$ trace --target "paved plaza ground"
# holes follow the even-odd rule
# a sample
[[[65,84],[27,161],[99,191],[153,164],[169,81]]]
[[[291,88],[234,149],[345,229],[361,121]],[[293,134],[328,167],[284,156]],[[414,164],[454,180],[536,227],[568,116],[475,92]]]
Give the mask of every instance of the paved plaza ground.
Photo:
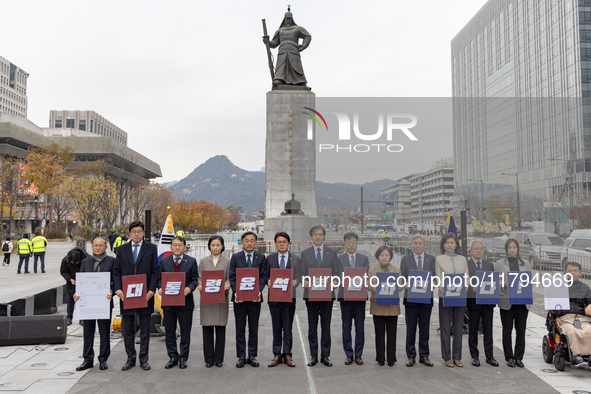
[[[437,307],[433,308],[431,321],[430,358],[435,365],[432,369],[417,363],[413,368],[406,367],[404,316],[399,317],[397,341],[397,362],[394,367],[378,366],[375,360],[374,328],[368,302],[365,325],[364,365],[344,365],[345,358],[341,337],[341,319],[338,302],[334,304],[332,320],[332,348],[330,357],[334,366],[330,368],[320,364],[306,368],[307,340],[307,317],[305,305],[300,296],[297,305],[294,333],[293,357],[297,367],[289,368],[283,364],[269,369],[266,364],[273,358],[271,321],[267,304],[263,304],[259,328],[259,369],[247,365],[240,370],[235,367],[236,358],[234,317],[231,310],[227,332],[225,360],[223,368],[206,368],[203,360],[202,335],[198,309],[194,314],[190,359],[186,371],[175,368],[165,371],[164,366],[168,360],[163,337],[152,337],[150,343],[150,371],[143,371],[138,366],[126,372],[120,371],[126,357],[120,333],[112,333],[112,351],[107,372],[97,368],[77,373],[75,369],[82,361],[82,327],[77,322],[69,327],[67,342],[62,345],[0,347],[0,391],[23,391],[27,393],[164,393],[190,392],[203,393],[270,393],[274,392],[291,393],[423,393],[548,393],[555,392],[583,394],[591,391],[591,371],[568,369],[558,373],[552,364],[546,364],[542,359],[541,346],[544,329],[545,313],[539,300],[528,317],[527,344],[524,369],[507,367],[502,357],[501,340],[501,324],[497,307],[494,322],[495,357],[501,365],[497,368],[485,364],[481,341],[481,368],[471,366],[466,334],[463,339],[463,368],[447,368],[442,361],[439,341]],[[14,257],[10,267],[0,267],[0,303],[63,284],[64,280],[59,274],[59,262],[72,246],[69,242],[49,244],[46,274],[17,275]],[[57,313],[65,314],[65,305],[61,305]],[[97,334],[94,348],[99,349]]]

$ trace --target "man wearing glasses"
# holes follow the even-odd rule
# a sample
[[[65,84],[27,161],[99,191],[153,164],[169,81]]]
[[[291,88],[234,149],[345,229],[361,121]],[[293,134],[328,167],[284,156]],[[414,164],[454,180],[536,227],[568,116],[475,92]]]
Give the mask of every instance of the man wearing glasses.
[[[113,268],[114,292],[120,299],[120,311],[122,318],[123,339],[127,356],[127,361],[122,368],[123,372],[130,369],[136,365],[136,351],[134,342],[135,332],[135,316],[139,316],[140,330],[140,350],[139,357],[140,365],[143,370],[150,370],[148,359],[150,332],[150,323],[151,315],[154,310],[154,301],[153,296],[156,290],[159,278],[158,255],[156,245],[144,240],[144,223],[135,220],[129,226],[129,233],[131,237],[131,242],[126,243],[119,248]],[[130,275],[142,275],[146,276],[147,293],[145,297],[148,303],[147,308],[124,309],[125,296],[122,285],[122,277]]]
[[[236,364],[236,368],[242,368],[247,363],[254,367],[259,367],[259,363],[257,359],[258,345],[258,327],[261,308],[262,296],[262,292],[268,279],[267,268],[267,264],[265,256],[255,251],[257,243],[256,234],[250,230],[241,235],[241,242],[243,247],[243,251],[232,255],[230,263],[229,278],[231,287],[234,294],[233,299],[233,306],[236,324],[236,344],[238,360]],[[258,268],[259,272],[259,286],[258,301],[238,301],[236,296],[237,280],[236,270],[240,268]],[[246,351],[246,339],[245,334],[247,320],[249,329],[248,348],[248,358]]]

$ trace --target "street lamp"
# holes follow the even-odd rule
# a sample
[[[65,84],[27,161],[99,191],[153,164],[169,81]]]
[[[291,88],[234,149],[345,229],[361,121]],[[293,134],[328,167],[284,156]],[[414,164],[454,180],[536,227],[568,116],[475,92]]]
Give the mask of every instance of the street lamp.
[[[481,183],[481,200],[482,206],[481,204],[482,210],[483,221],[485,219],[484,206],[483,188],[483,181],[482,179],[478,181]],[[468,179],[468,181],[474,182],[477,180]]]
[[[518,220],[517,219],[518,226],[518,230],[521,230],[521,223],[520,204],[520,193],[519,188],[518,173],[502,173],[499,175],[512,175],[516,177],[517,195],[517,206],[518,214],[517,212]]]

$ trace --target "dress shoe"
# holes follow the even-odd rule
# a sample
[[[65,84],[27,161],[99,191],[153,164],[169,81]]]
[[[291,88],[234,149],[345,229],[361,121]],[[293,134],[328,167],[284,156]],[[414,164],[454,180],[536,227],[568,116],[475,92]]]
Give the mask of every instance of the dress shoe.
[[[307,366],[315,366],[318,362],[318,358],[316,357],[312,357],[307,364]]]
[[[129,361],[127,361],[122,368],[122,371],[126,371],[130,369],[136,365],[135,362]]]
[[[284,363],[289,367],[295,367],[296,365],[291,356],[285,356],[283,360]]]
[[[516,364],[514,359],[510,359],[507,361],[507,365],[512,368],[515,368]]]
[[[173,368],[173,367],[178,365],[178,360],[176,359],[170,358],[169,362],[165,365],[165,369],[169,369]]]
[[[332,367],[332,363],[329,359],[328,357],[321,357],[321,364],[322,362],[325,366],[329,367]]]
[[[246,362],[246,359],[244,358],[239,358],[237,362],[236,363],[236,367],[239,368],[243,368]]]
[[[411,367],[415,365],[415,358],[409,358],[406,363],[407,368],[408,367]]]
[[[151,367],[149,363],[145,362],[146,363],[140,363],[140,367],[145,371],[147,371],[151,369]]]
[[[494,358],[490,359],[487,358],[486,361],[486,363],[490,364],[491,366],[498,367],[499,365],[499,364]]]
[[[455,365],[455,366],[459,367],[463,367],[463,365],[461,361],[460,360],[456,360],[454,359],[453,361]]]
[[[433,367],[433,363],[427,358],[429,357],[420,357],[418,361],[428,367]]]
[[[205,364],[206,368],[210,368],[215,364],[211,363],[207,363]]]
[[[471,362],[473,366],[478,367],[480,366],[480,362],[478,358],[472,358]]]
[[[108,369],[108,365],[107,362],[100,362],[100,366],[99,369],[102,370],[106,370]]]
[[[27,274],[31,273],[28,271],[23,272],[26,274]]]
[[[46,271],[41,271],[42,273],[46,273]]]
[[[67,326],[73,325],[72,324],[72,320],[71,318],[67,318]]]
[[[268,364],[268,367],[274,367],[282,363],[283,361],[281,357],[279,356],[275,356],[272,361]]]
[[[389,362],[388,365],[389,367],[393,367],[395,364],[395,362]]]
[[[378,362],[379,367],[380,366],[384,366],[384,362]]]
[[[81,365],[76,368],[76,371],[82,371],[88,369],[93,368],[93,366],[92,362],[90,362],[84,361]]]
[[[454,366],[454,364],[452,360],[445,360],[445,365],[448,367],[453,368]]]
[[[216,366],[221,368],[223,366],[223,362],[218,362],[220,363],[216,362],[215,363]]]
[[[363,365],[363,361],[361,356],[357,357],[355,357],[355,363],[358,365]]]
[[[19,271],[17,271],[17,274],[23,274]]]
[[[259,363],[258,361],[255,357],[251,357],[246,360],[246,363],[251,365],[253,367],[259,367]]]
[[[344,363],[346,365],[351,365],[353,362],[353,357],[347,357]]]
[[[179,368],[182,369],[186,369],[187,367],[187,359],[180,359],[179,362]]]
[[[522,360],[515,360],[515,362],[516,366],[522,368],[524,367],[524,362],[523,364]]]

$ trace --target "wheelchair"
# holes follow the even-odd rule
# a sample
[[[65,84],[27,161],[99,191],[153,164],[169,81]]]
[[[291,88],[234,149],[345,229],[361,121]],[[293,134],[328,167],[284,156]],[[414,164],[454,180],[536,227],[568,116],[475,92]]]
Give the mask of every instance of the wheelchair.
[[[564,371],[567,363],[571,364],[571,368],[576,368],[571,363],[572,358],[573,356],[570,347],[568,337],[565,335],[560,333],[556,324],[555,319],[558,316],[552,312],[548,312],[545,323],[548,333],[543,337],[542,344],[542,352],[545,363],[554,364],[557,371]],[[582,358],[587,362],[590,360],[586,357]]]

